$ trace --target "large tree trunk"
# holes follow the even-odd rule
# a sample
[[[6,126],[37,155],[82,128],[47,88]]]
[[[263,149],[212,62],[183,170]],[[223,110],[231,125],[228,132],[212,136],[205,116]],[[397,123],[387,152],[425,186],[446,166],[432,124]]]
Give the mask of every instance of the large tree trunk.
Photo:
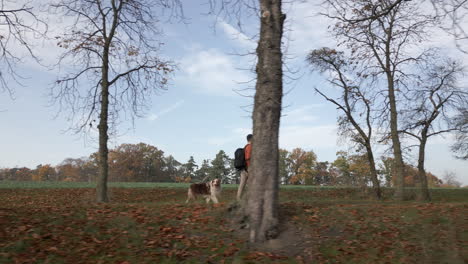
[[[390,109],[390,122],[391,136],[393,148],[394,157],[395,161],[394,167],[395,171],[396,183],[394,196],[395,200],[403,201],[404,197],[404,165],[402,155],[401,145],[399,137],[398,126],[398,116],[397,111],[396,100],[393,77],[391,73],[387,73],[388,88],[388,92]],[[390,67],[389,64],[388,62],[388,67]]]
[[[381,199],[382,197],[380,185],[378,178],[375,162],[372,149],[370,143],[371,142],[366,142],[366,144],[367,156],[370,167],[370,171],[371,181],[372,181],[374,194],[376,199]]]
[[[416,182],[416,186],[419,190],[418,194],[417,195],[417,199],[421,201],[429,201],[432,199],[431,198],[428,187],[427,176],[425,170],[425,148],[427,140],[427,136],[423,135],[420,144],[419,148],[418,165],[418,174],[415,180]]]
[[[109,202],[107,191],[108,169],[108,148],[107,144],[108,140],[108,117],[109,95],[108,68],[108,52],[104,52],[104,58],[102,71],[101,94],[101,109],[99,127],[98,125],[99,133],[99,173],[97,183],[97,202]]]
[[[279,234],[278,225],[278,187],[278,167],[279,151],[278,144],[282,97],[282,59],[281,42],[285,17],[281,9],[281,0],[260,0],[261,16],[260,38],[257,49],[258,61],[256,68],[257,78],[253,117],[253,132],[254,136],[252,148],[252,163],[249,169],[249,191],[247,209],[250,221],[250,242],[261,242],[275,237]]]
[[[396,71],[395,66],[391,60],[392,52],[392,42],[394,35],[393,28],[395,21],[393,16],[389,27],[385,29],[386,33],[385,54],[385,65],[382,65],[387,77],[388,96],[390,111],[390,128],[395,164],[394,162],[395,176],[395,188],[394,199],[400,201],[404,200],[404,166],[400,141],[398,127],[398,112],[395,91],[395,82],[394,75]]]

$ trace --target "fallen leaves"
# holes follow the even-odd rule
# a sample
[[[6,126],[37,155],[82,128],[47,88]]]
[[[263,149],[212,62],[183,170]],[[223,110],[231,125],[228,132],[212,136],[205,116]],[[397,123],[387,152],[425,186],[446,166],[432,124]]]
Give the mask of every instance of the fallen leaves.
[[[289,257],[276,254],[269,252],[268,252],[255,251],[250,253],[245,257],[243,258],[246,260],[259,260],[265,258],[267,258],[271,260],[285,260]]]
[[[374,263],[383,262],[410,263],[416,260],[459,262],[465,251],[466,240],[461,231],[466,223],[466,203],[432,203],[428,204],[408,203],[397,204],[387,203],[336,201],[336,197],[346,197],[352,194],[347,190],[340,192],[336,190],[314,191],[286,191],[282,193],[289,201],[282,204],[283,216],[295,225],[299,226],[307,246],[297,245],[297,254],[291,255],[281,252],[268,252],[246,248],[245,238],[229,225],[229,219],[225,218],[226,204],[208,205],[201,203],[193,203],[188,206],[183,203],[186,194],[184,189],[112,189],[113,202],[105,205],[93,203],[94,190],[83,189],[20,190],[0,192],[0,198],[3,202],[0,217],[0,262],[23,263],[61,262],[70,263],[154,263],[164,260],[179,262],[231,263],[237,259],[247,262],[279,263],[283,262],[314,263],[338,262]],[[234,197],[235,191],[227,189],[227,194]],[[334,200],[312,200],[329,198]]]
[[[224,257],[228,257],[234,255],[237,251],[241,250],[239,248],[231,246],[232,247],[228,247],[224,252],[223,255]]]

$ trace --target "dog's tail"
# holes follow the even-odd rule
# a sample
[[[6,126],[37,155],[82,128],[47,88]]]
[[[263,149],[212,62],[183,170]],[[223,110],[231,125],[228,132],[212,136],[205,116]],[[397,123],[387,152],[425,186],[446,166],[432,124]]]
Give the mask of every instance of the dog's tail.
[[[205,176],[201,182],[203,183],[204,182],[210,177],[210,175],[206,175],[208,176]]]

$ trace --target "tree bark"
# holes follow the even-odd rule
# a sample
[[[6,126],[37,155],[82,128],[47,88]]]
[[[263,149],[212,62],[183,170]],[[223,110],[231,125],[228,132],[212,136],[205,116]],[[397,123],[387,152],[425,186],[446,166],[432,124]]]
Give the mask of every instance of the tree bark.
[[[108,162],[108,129],[109,87],[111,83],[109,80],[109,67],[110,63],[109,58],[113,39],[115,35],[119,19],[119,12],[121,11],[124,2],[120,2],[117,6],[115,2],[112,2],[112,13],[113,11],[112,23],[107,36],[106,35],[106,31],[105,22],[103,23],[104,40],[102,60],[101,96],[101,107],[99,129],[99,172],[97,188],[97,202],[108,202],[107,184],[109,167]],[[102,18],[105,21],[105,17]]]
[[[395,82],[394,78],[395,68],[392,69],[391,54],[392,54],[391,49],[393,33],[393,27],[394,19],[392,16],[392,21],[389,28],[385,30],[387,30],[387,37],[385,45],[385,65],[384,69],[386,73],[388,89],[388,95],[390,110],[390,129],[392,142],[392,146],[395,160],[395,170],[396,184],[395,188],[394,199],[401,201],[404,199],[404,165],[402,155],[401,145],[399,137],[398,126],[398,115],[396,102],[395,87]]]
[[[400,141],[398,127],[398,111],[395,92],[395,82],[394,75],[396,71],[395,66],[391,59],[392,53],[392,41],[394,37],[394,31],[395,16],[391,16],[391,21],[389,27],[384,29],[386,33],[385,48],[385,63],[381,66],[385,72],[387,80],[388,95],[390,110],[390,131],[395,162],[394,164],[395,174],[395,188],[394,199],[401,202],[404,198],[404,166]]]
[[[388,89],[390,109],[390,124],[392,144],[394,154],[395,162],[395,177],[396,183],[394,196],[395,200],[402,201],[404,198],[404,165],[402,156],[401,145],[399,137],[398,128],[398,118],[393,77],[389,77],[388,84]]]
[[[368,162],[369,162],[371,180],[373,185],[373,188],[372,186],[374,192],[375,198],[381,200],[382,196],[380,185],[378,178],[375,162],[372,149],[370,143],[371,142],[366,142],[366,146]]]
[[[105,87],[104,82],[102,85],[102,97],[100,118],[99,129],[99,173],[97,185],[97,202],[108,202],[107,188],[108,170],[108,148],[107,144],[108,138],[107,131],[108,133],[108,122],[107,124],[108,116],[108,87]]]
[[[249,171],[249,191],[247,209],[250,222],[250,241],[254,243],[274,238],[279,234],[278,203],[278,168],[279,150],[278,145],[282,98],[282,59],[281,42],[285,17],[281,9],[281,0],[260,0],[261,22],[259,43],[257,49],[258,62],[256,68],[257,77],[256,92],[254,101],[253,124],[252,162]]]
[[[420,190],[417,194],[417,199],[421,201],[431,201],[431,198],[428,187],[427,176],[425,170],[425,148],[427,140],[427,132],[425,128],[424,130],[421,139],[419,148],[418,163],[418,174],[415,180],[416,180],[416,187]]]
[[[101,81],[101,105],[100,120],[98,128],[99,130],[99,173],[97,183],[97,202],[109,202],[107,191],[108,169],[109,171],[108,160],[108,117],[109,95],[109,84],[108,80],[109,64],[109,53],[108,49],[105,49],[103,56],[102,78]]]

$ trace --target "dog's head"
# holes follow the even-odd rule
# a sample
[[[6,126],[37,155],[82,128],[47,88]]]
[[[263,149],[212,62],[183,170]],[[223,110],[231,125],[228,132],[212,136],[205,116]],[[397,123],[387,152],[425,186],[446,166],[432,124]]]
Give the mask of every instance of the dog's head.
[[[212,179],[211,183],[213,186],[217,186],[217,187],[221,185],[221,180],[217,178],[213,180]]]

